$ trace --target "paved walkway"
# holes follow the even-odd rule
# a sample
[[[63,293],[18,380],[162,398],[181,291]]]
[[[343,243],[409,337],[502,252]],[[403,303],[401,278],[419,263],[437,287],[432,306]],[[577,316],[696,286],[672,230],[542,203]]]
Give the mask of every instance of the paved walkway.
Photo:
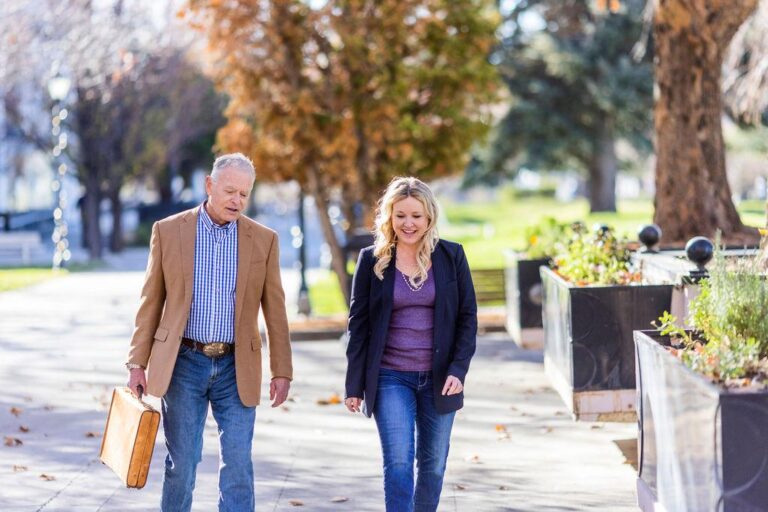
[[[96,460],[112,386],[124,383],[126,375],[122,366],[142,278],[141,272],[74,274],[23,290],[0,294],[0,434],[15,446],[0,446],[0,510],[9,512],[42,511],[137,511],[158,510],[164,452],[161,431],[148,486],[140,491],[123,489],[116,477]],[[635,425],[573,423],[556,394],[547,385],[540,354],[520,351],[503,335],[479,338],[477,352],[466,385],[466,406],[457,416],[440,511],[514,511],[635,510],[634,473],[615,443],[635,437]],[[254,452],[258,510],[383,511],[380,456],[374,422],[346,412],[341,405],[321,405],[317,402],[343,393],[344,349],[337,340],[295,343],[295,378],[289,403],[281,408],[258,407]],[[216,430],[210,418],[205,435],[204,458],[199,468],[194,511],[215,511],[217,468]],[[332,502],[337,496],[348,501]]]

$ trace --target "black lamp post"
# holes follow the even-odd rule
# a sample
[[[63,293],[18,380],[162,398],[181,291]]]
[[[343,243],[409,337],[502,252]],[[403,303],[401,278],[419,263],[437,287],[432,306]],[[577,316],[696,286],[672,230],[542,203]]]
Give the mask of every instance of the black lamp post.
[[[53,213],[54,221],[54,227],[52,238],[54,244],[54,252],[51,265],[54,270],[61,268],[68,259],[72,258],[67,237],[68,233],[68,228],[65,215],[68,200],[67,192],[64,188],[66,175],[68,170],[67,165],[60,156],[67,146],[67,135],[63,129],[63,123],[68,115],[67,109],[63,108],[62,103],[69,93],[71,80],[58,74],[48,80],[48,88],[49,94],[54,103],[52,110],[51,131],[53,142],[52,154],[55,171],[51,189],[56,193],[56,206]]]
[[[300,279],[300,285],[298,297],[298,313],[308,317],[311,313],[311,307],[306,279],[306,251],[304,204],[304,194],[301,188],[299,192],[298,225],[298,229],[294,234],[294,246],[298,248]]]

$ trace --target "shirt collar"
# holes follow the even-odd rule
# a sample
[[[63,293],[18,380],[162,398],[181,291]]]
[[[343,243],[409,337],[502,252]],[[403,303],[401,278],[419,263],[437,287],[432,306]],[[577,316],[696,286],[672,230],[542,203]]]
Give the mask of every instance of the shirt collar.
[[[218,232],[225,231],[228,235],[236,227],[237,221],[232,221],[228,223],[223,225],[219,225],[214,222],[213,221],[207,212],[206,208],[207,200],[200,206],[200,215],[199,215],[204,227],[210,232],[214,232],[218,229]]]

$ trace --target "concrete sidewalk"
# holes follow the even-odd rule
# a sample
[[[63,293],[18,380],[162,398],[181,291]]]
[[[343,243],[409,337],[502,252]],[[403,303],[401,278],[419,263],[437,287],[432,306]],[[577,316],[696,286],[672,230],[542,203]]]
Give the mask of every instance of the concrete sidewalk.
[[[96,460],[112,387],[125,383],[126,373],[122,366],[142,279],[142,272],[77,273],[24,290],[0,294],[0,432],[11,446],[0,446],[0,511],[142,511],[158,509],[165,452],[160,431],[148,485],[140,491],[123,489],[116,477]],[[544,376],[540,353],[520,352],[506,337],[482,336],[466,384],[466,407],[457,415],[440,511],[512,511],[635,510],[634,471],[626,462],[616,443],[629,444],[636,434],[635,424],[574,424]],[[253,454],[256,474],[257,510],[383,511],[380,452],[374,421],[347,413],[340,404],[320,405],[337,394],[343,395],[344,361],[342,345],[336,340],[294,343],[295,377],[289,404],[274,410],[265,404],[258,408]],[[203,461],[199,466],[194,511],[215,511],[218,460],[215,424],[208,418]]]

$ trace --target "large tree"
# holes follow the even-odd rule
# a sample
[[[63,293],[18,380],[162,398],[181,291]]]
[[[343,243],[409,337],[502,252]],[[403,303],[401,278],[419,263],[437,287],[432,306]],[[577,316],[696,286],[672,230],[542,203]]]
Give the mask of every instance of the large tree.
[[[223,124],[221,99],[216,96],[211,82],[187,58],[183,50],[167,48],[143,56],[142,60],[114,75],[106,87],[77,87],[77,100],[73,106],[76,113],[75,132],[78,137],[82,180],[94,180],[87,189],[97,194],[99,199],[106,198],[111,204],[112,224],[109,246],[114,253],[123,249],[121,189],[128,180],[138,178],[154,182],[163,201],[171,201],[171,182],[175,176],[189,175],[193,167],[211,166],[212,158],[211,148],[216,130]],[[198,150],[199,141],[207,142],[203,153]],[[91,217],[83,216],[87,227]],[[86,195],[85,208],[90,204]]]
[[[616,176],[620,163],[616,153],[616,143],[621,139],[629,141],[641,154],[650,150],[652,90],[653,83],[650,51],[635,59],[631,52],[641,39],[643,0],[629,1],[614,12],[595,12],[590,0],[521,0],[506,14],[505,37],[494,55],[505,83],[511,94],[511,104],[507,114],[497,127],[485,165],[474,167],[479,171],[478,179],[514,174],[519,168],[577,168],[587,172],[590,211],[616,211],[615,190]]]
[[[71,79],[71,93],[62,103],[70,112],[62,124],[69,138],[64,153],[85,193],[80,204],[85,243],[92,258],[100,258],[104,244],[99,224],[102,199],[110,200],[113,222],[108,244],[114,252],[122,248],[120,192],[126,180],[138,175],[155,181],[164,199],[170,199],[170,183],[174,175],[188,174],[191,167],[210,164],[213,135],[223,121],[221,99],[216,96],[212,83],[188,57],[189,37],[148,13],[148,0],[129,2],[118,0],[97,3],[90,0],[47,0],[39,7],[17,0],[8,2],[10,7],[0,17],[4,45],[0,47],[0,82],[5,86],[4,105],[7,116],[24,138],[46,153],[50,151],[50,100],[46,95],[46,82],[55,73]],[[16,100],[22,91],[37,91],[39,101],[34,105]]]
[[[724,86],[726,109],[730,116],[746,126],[762,124],[768,126],[768,36],[768,1],[761,1],[753,16],[743,25],[734,38],[726,60]]]
[[[726,178],[725,153],[721,123],[723,112],[723,98],[721,82],[724,57],[731,41],[739,28],[755,10],[758,0],[711,1],[707,0],[654,0],[653,29],[656,50],[655,73],[657,92],[654,111],[656,154],[656,190],[654,222],[662,227],[666,242],[682,242],[696,235],[713,236],[718,229],[722,230],[724,238],[731,241],[753,241],[757,231],[743,225],[732,201],[730,188]]]
[[[260,177],[273,180],[295,179],[316,202],[323,233],[332,253],[332,266],[346,295],[348,288],[345,258],[327,210],[330,202],[338,199],[344,214],[347,235],[362,227],[370,228],[373,208],[380,192],[393,176],[405,174],[429,178],[462,170],[470,143],[486,133],[490,115],[485,105],[494,100],[495,72],[486,59],[493,44],[496,19],[492,1],[483,0],[377,0],[330,0],[315,8],[313,3],[296,0],[274,2],[191,0],[193,24],[206,29],[215,58],[216,75],[222,88],[229,94],[228,123],[218,136],[222,148],[245,151],[254,159]]]

